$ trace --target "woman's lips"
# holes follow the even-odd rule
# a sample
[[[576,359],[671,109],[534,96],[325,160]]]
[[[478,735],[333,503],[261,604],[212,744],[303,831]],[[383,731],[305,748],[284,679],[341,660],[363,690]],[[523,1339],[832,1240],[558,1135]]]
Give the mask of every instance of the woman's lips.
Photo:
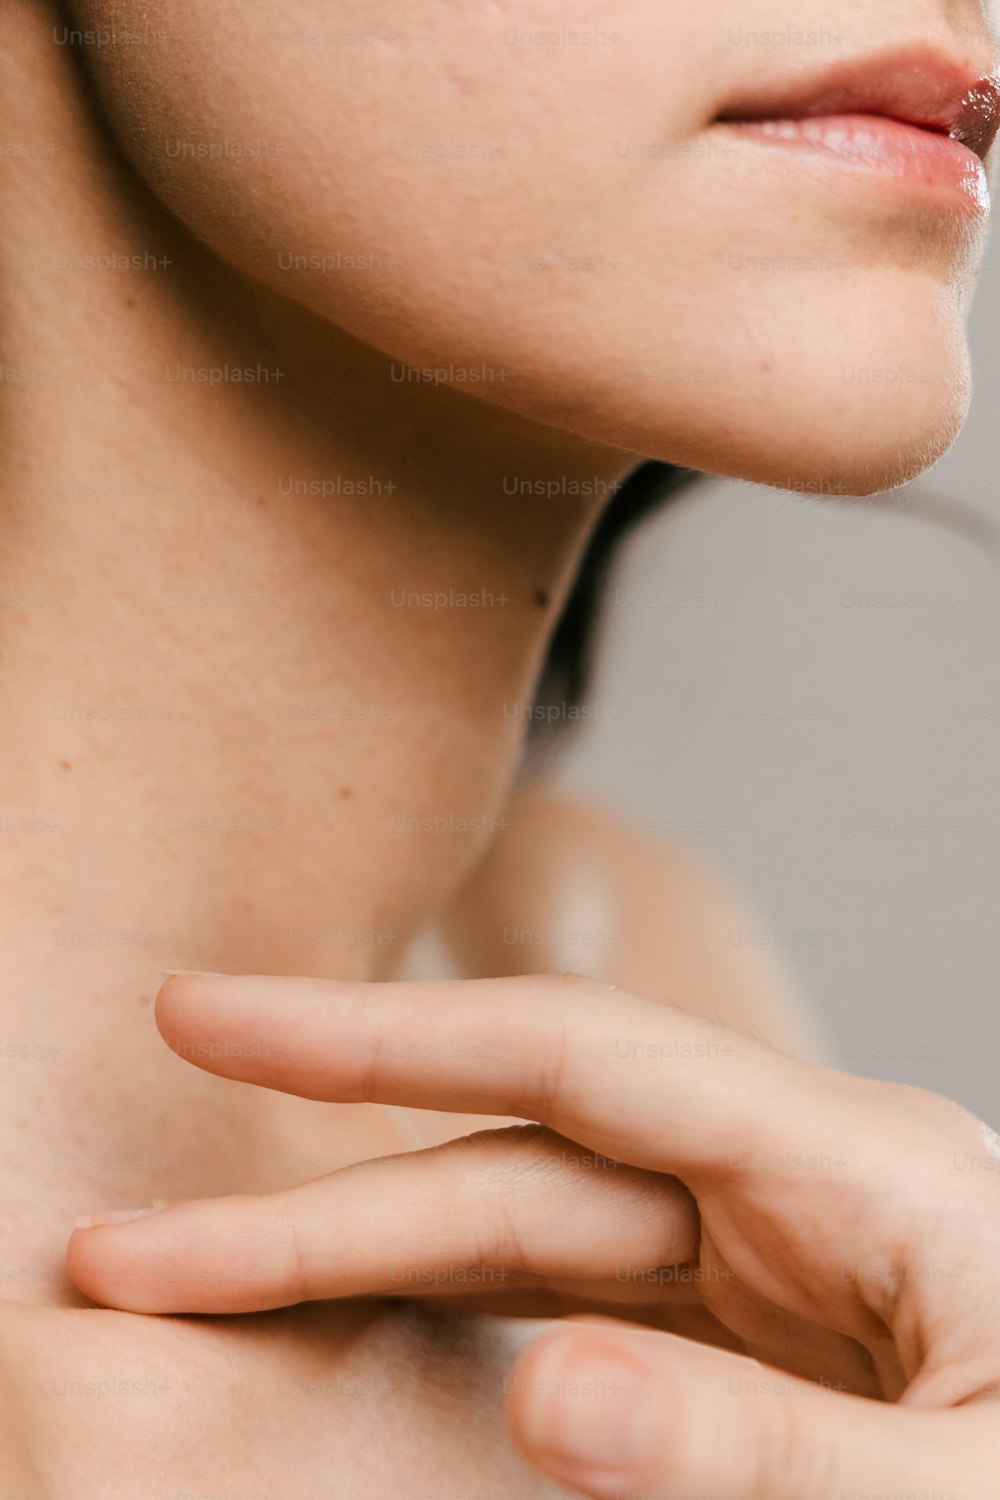
[[[978,215],[990,211],[989,187],[980,155],[955,135],[875,114],[845,113],[722,122],[727,129],[776,147],[803,149],[833,158],[855,169],[872,172],[901,186],[932,197],[950,199],[953,206]]]
[[[979,80],[967,90],[961,101],[958,115],[949,128],[950,136],[965,145],[983,161],[1000,129],[1000,69]]]
[[[883,118],[950,135],[983,159],[1000,128],[1000,68],[981,74],[923,44],[836,63],[814,74],[796,73],[790,78],[776,77],[769,86],[755,88],[752,93],[729,98],[716,118],[724,123],[859,115]]]
[[[995,68],[979,77],[980,69],[925,43],[916,43],[865,57],[840,61],[814,73],[798,72],[727,100],[714,125],[773,146],[805,148],[859,169],[865,169],[914,192],[925,204],[937,200],[949,206],[981,213],[989,210],[989,190],[983,162],[1000,127],[1000,72]]]

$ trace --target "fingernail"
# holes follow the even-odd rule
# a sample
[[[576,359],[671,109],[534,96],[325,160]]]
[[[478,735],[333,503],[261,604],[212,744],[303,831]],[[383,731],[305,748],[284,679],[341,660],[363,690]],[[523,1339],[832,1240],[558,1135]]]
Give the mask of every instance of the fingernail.
[[[160,1212],[170,1206],[168,1200],[154,1200],[151,1206],[138,1209],[117,1209],[78,1217],[75,1221],[75,1228],[89,1228],[123,1223]]]
[[[556,1465],[624,1473],[634,1468],[646,1455],[652,1440],[654,1412],[649,1379],[641,1364],[603,1340],[600,1347],[589,1337],[583,1347],[579,1338],[557,1337],[531,1367],[532,1374],[523,1387],[526,1394],[521,1408],[524,1436],[540,1457],[549,1456]]]
[[[217,971],[207,971],[196,969],[166,969],[161,972],[164,979],[172,977],[188,976],[225,977]]]

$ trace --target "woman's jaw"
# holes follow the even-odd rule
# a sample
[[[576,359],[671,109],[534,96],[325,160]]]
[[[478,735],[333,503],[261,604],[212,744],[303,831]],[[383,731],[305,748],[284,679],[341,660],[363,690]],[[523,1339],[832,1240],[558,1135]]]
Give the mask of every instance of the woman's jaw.
[[[387,354],[410,377],[447,380],[494,405],[616,448],[780,486],[825,485],[833,492],[865,493],[910,479],[946,449],[962,424],[970,393],[964,319],[986,225],[985,141],[996,125],[995,52],[978,4],[927,0],[904,15],[855,0],[799,0],[792,22],[778,0],[715,0],[693,8],[684,0],[627,0],[611,22],[596,10],[557,28],[533,1],[402,15],[384,1],[340,4],[334,25],[318,0],[299,8],[293,28],[278,0],[262,0],[234,26],[208,26],[184,0],[164,0],[155,29],[165,42],[79,47],[119,141],[150,188],[224,260]],[[80,23],[149,29],[138,1],[78,0]]]

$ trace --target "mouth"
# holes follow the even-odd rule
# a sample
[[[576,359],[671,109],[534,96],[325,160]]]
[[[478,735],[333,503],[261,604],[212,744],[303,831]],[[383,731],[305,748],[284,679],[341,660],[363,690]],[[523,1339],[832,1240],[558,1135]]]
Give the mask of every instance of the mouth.
[[[983,76],[930,48],[912,48],[839,65],[816,77],[799,79],[794,86],[732,102],[717,118],[723,123],[743,123],[842,116],[871,116],[884,118],[953,139],[984,161],[1000,127],[1000,64]]]
[[[730,100],[713,123],[775,145],[807,147],[926,189],[956,188],[980,209],[988,208],[989,198],[984,163],[1000,128],[1000,67],[983,74],[932,48],[910,48],[838,64],[826,71]]]

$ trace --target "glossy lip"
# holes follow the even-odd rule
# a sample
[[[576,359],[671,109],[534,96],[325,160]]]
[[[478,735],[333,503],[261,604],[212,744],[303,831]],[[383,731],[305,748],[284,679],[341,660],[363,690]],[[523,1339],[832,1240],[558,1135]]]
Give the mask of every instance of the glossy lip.
[[[982,161],[962,143],[944,134],[904,124],[893,118],[870,115],[840,115],[743,122],[722,127],[764,140],[767,151],[779,147],[803,148],[826,155],[849,168],[877,174],[897,187],[918,195],[926,206],[944,207],[980,218],[990,213],[989,185]]]
[[[824,117],[882,117],[952,139],[983,161],[1000,128],[1000,65],[985,74],[932,47],[913,46],[834,65],[823,72],[730,101],[715,119],[720,124],[745,124]]]

